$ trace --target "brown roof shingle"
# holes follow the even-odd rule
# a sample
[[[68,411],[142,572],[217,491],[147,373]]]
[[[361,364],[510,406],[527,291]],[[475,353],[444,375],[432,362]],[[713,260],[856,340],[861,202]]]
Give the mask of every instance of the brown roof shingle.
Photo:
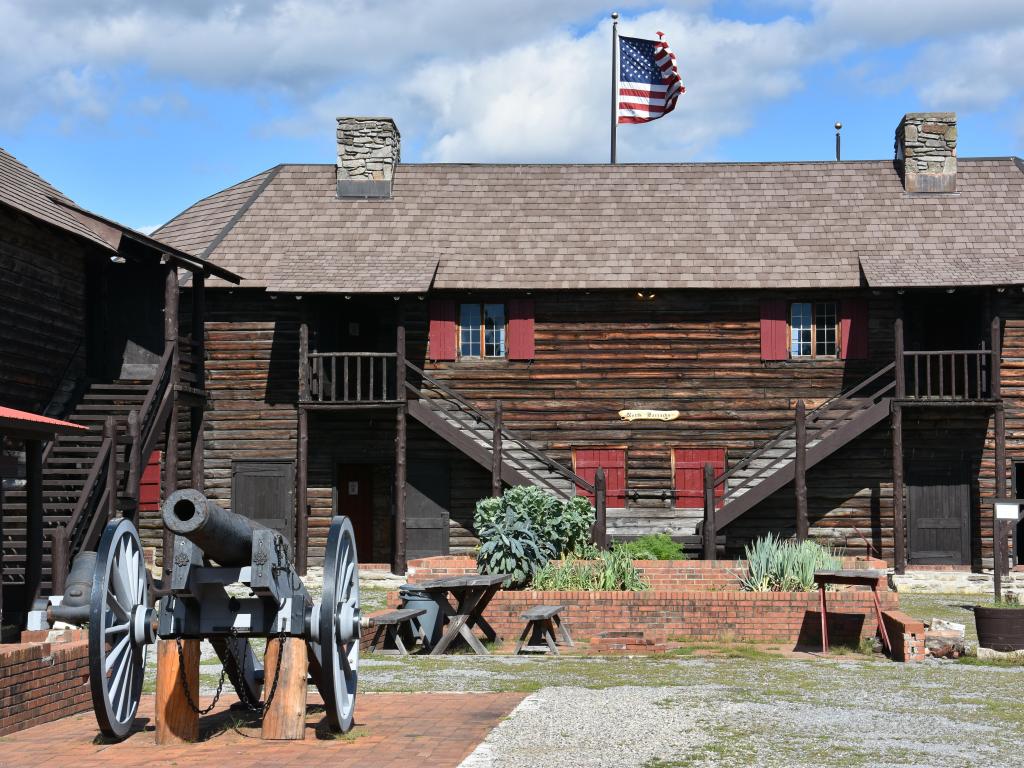
[[[906,195],[891,161],[717,164],[571,165],[399,165],[390,200],[337,200],[334,170],[332,165],[284,165],[198,203],[159,231],[160,238],[241,274],[246,284],[297,292],[422,292],[428,288],[517,289],[856,287],[862,284],[861,269],[870,286],[892,286],[1024,283],[1024,170],[1014,158],[960,159],[957,195]]]

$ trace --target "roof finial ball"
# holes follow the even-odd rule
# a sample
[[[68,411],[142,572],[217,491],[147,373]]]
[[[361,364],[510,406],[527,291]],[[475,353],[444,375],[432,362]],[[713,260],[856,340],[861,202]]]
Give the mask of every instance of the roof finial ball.
[[[836,132],[836,146],[835,144],[836,161],[840,161],[841,157],[841,145],[840,132],[842,128],[842,122],[836,121],[834,125]]]
[[[611,13],[611,17],[613,21],[617,21],[619,18],[619,13],[614,11]]]

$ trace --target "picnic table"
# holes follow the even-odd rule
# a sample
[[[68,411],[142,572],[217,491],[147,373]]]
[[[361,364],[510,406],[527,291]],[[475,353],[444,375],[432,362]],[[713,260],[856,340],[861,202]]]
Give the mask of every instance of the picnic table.
[[[820,599],[821,628],[822,640],[822,653],[829,653],[829,643],[827,627],[827,615],[826,586],[830,584],[835,585],[843,584],[848,585],[868,586],[871,588],[878,626],[886,650],[891,653],[891,645],[883,619],[877,588],[879,580],[885,578],[886,573],[880,570],[857,569],[815,571],[814,582],[818,587]]]
[[[486,575],[470,575],[442,578],[415,584],[410,586],[428,593],[435,599],[448,622],[444,635],[430,650],[430,655],[437,655],[445,652],[455,639],[461,636],[477,654],[488,655],[487,650],[473,632],[473,628],[479,628],[488,640],[494,641],[498,639],[496,632],[483,617],[483,612],[504,581],[508,578],[507,574],[490,574]]]

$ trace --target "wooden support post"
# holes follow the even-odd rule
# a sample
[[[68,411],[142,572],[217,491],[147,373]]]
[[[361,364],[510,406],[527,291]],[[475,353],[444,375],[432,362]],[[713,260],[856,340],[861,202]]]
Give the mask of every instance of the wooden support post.
[[[406,510],[407,439],[406,372],[406,337],[404,324],[400,317],[396,335],[396,396],[399,402],[396,412],[396,421],[394,491],[395,529],[393,553],[393,572],[400,575],[405,575],[407,566],[406,560],[407,544]]]
[[[308,462],[309,446],[308,423],[308,409],[301,403],[298,407],[297,441],[296,486],[296,512],[295,565],[299,575],[306,575],[308,564]],[[367,557],[370,553],[366,554],[361,557]]]
[[[606,478],[603,468],[597,467],[594,483],[595,489],[595,520],[593,538],[595,546],[602,550],[608,549],[607,524],[607,507]]]
[[[906,395],[904,351],[905,353],[904,332],[904,326],[902,314],[902,307],[894,323],[895,371],[895,395],[897,399],[903,399]]]
[[[30,610],[39,592],[43,565],[43,538],[44,516],[42,484],[42,443],[38,440],[25,440],[26,466],[26,489],[27,497],[26,520],[26,553],[24,583],[24,610]]]
[[[990,386],[991,390],[990,397],[997,400],[1001,398],[1001,320],[999,315],[995,314],[991,319],[991,337]]]
[[[492,474],[491,497],[499,497],[502,495],[502,481],[501,476],[502,454],[502,403],[499,399],[495,404],[495,415],[492,444]]]
[[[57,524],[51,534],[51,581],[52,585],[51,594],[56,595],[62,595],[65,589],[68,570],[68,534],[65,525]]]
[[[110,440],[110,452],[107,466],[106,483],[107,507],[107,521],[114,520],[118,515],[118,500],[120,467],[119,466],[119,445],[117,425],[114,417],[108,416],[104,422],[103,437]]]
[[[308,659],[305,639],[301,637],[274,638],[267,639],[264,667],[266,678],[263,689],[269,697],[270,690],[275,692],[264,715],[262,726],[262,738],[270,740],[303,740],[305,733]],[[279,670],[279,676],[275,684],[275,673]]]
[[[894,542],[894,567],[897,573],[901,574],[905,572],[906,564],[906,548],[904,502],[903,455],[902,406],[894,402],[892,413],[892,495]]]
[[[179,323],[178,317],[179,291],[176,266],[168,265],[165,280],[164,337],[165,351],[169,344],[173,350],[169,386],[171,393],[172,403],[165,430],[165,449],[163,498],[166,498],[178,488],[178,408],[177,387],[180,375],[180,363],[178,347]],[[162,539],[161,555],[164,580],[168,582],[172,567],[170,558],[163,555],[173,551],[174,535],[164,527]]]
[[[716,547],[717,532],[715,524],[714,493],[714,469],[712,463],[705,463],[703,479],[704,493],[704,517],[702,529],[703,556],[706,561],[715,561],[717,556]]]
[[[180,659],[176,639],[157,639],[157,672],[155,702],[155,739],[157,745],[166,745],[197,741],[199,733],[199,715],[189,703],[188,696],[181,681],[183,659],[185,680],[195,704],[201,706],[198,696],[199,686],[200,640],[196,639],[181,639],[182,653]]]
[[[809,530],[806,475],[806,460],[807,446],[806,423],[806,407],[802,399],[797,402],[795,417],[795,456],[794,461],[796,505],[796,536],[798,541],[803,542],[808,538]]]
[[[1006,436],[1005,409],[1003,404],[999,403],[996,407],[994,416],[995,426],[994,434],[995,444],[994,448],[995,474],[995,498],[1007,498],[1007,475],[1005,451]],[[1003,522],[996,520],[993,506],[993,542],[999,541],[1000,557],[993,562],[999,575],[1009,574],[1008,545],[1006,541],[1007,527]]]
[[[5,570],[4,561],[4,555],[2,543],[4,540],[4,490],[2,482],[3,478],[0,474],[0,644],[4,641],[2,634],[2,627],[4,622],[3,593],[4,574]],[[5,438],[0,433],[0,446],[2,446]]]
[[[202,491],[205,486],[205,443],[204,439],[205,419],[205,317],[206,313],[205,292],[205,275],[201,272],[192,274],[192,310],[191,325],[193,368],[195,379],[195,387],[204,393],[204,401],[190,409],[190,487]]]

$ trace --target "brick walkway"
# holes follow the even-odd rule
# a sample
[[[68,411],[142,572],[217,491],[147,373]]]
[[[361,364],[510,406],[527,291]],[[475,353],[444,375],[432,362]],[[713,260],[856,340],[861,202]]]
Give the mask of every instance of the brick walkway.
[[[221,707],[202,719],[200,743],[162,747],[154,745],[151,695],[143,696],[135,734],[122,743],[102,743],[91,711],[0,738],[0,765],[4,768],[59,766],[66,768],[116,768],[120,766],[192,766],[232,768],[255,765],[264,768],[323,765],[386,768],[456,767],[523,698],[522,693],[414,693],[360,694],[357,704],[356,727],[347,737],[331,738],[318,727],[324,719],[319,698],[311,692],[306,740],[299,742],[267,742],[259,739],[259,721]],[[243,719],[235,728],[231,724],[238,719]]]

